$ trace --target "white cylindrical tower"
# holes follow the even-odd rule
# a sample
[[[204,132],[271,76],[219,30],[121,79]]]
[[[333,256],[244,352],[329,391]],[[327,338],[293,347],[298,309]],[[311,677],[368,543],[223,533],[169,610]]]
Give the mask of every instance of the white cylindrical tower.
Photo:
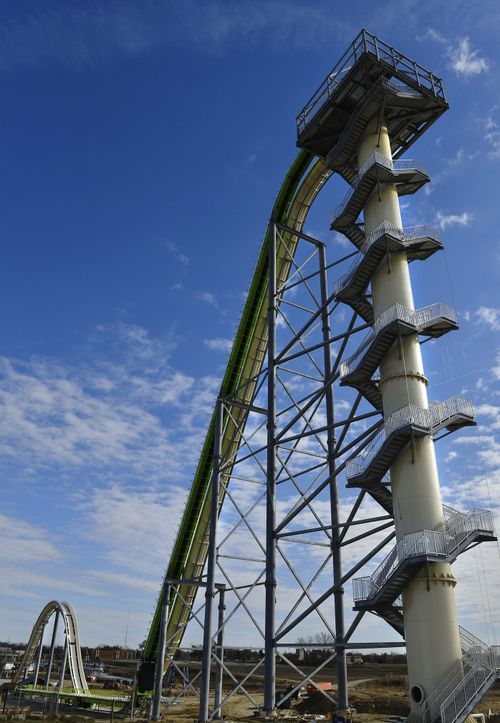
[[[431,563],[424,567],[408,585],[403,594],[404,625],[407,648],[412,716],[416,718],[420,703],[432,693],[450,670],[462,658],[454,595],[455,581],[449,564]],[[444,521],[433,439],[429,434],[417,439],[400,455],[391,468],[391,480],[395,526],[397,540],[410,533],[437,529]],[[383,412],[386,420],[395,411],[411,404],[422,409],[428,409],[427,387],[418,335],[404,336],[389,350],[380,366],[380,388],[383,400]],[[411,281],[406,253],[393,253],[382,263],[372,278],[371,286],[375,322],[385,310],[397,303],[414,310]],[[376,188],[364,206],[365,236],[385,220],[402,229],[398,195],[395,185],[388,183]],[[375,152],[392,161],[390,140],[386,125],[374,121],[370,125],[358,147],[358,168]]]

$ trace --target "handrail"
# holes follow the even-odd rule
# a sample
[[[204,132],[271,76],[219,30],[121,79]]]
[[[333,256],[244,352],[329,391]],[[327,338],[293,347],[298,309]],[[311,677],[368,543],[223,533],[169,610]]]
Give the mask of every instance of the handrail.
[[[441,79],[379,38],[363,29],[357,36],[297,116],[296,121],[299,134],[305,130],[324,102],[332,96],[337,87],[354,64],[361,58],[364,53],[370,54],[387,64],[397,72],[403,73],[413,82],[444,101],[445,97],[443,86]]]
[[[384,425],[369,445],[357,456],[346,463],[346,475],[348,479],[364,473],[387,439],[398,429],[411,425],[415,425],[427,430],[431,434],[434,428],[456,414],[462,414],[473,417],[473,407],[471,401],[463,397],[455,396],[442,402],[430,404],[427,410],[411,405],[402,408],[393,412]]]
[[[360,102],[353,113],[350,120],[345,127],[335,145],[327,155],[327,163],[338,155],[344,144],[349,137],[352,129],[365,107],[368,106],[381,87],[390,89],[400,95],[411,97],[422,97],[422,93],[404,83],[393,78],[387,78],[382,75]]]
[[[446,319],[456,324],[457,320],[456,310],[448,304],[442,303],[435,303],[417,310],[410,309],[400,304],[395,304],[384,311],[376,320],[374,324],[373,330],[368,333],[361,344],[355,352],[340,365],[340,374],[341,378],[346,376],[354,371],[357,366],[356,362],[365,350],[375,339],[378,334],[385,328],[396,321],[401,321],[415,327],[415,333],[422,332],[429,324],[441,318]]]
[[[459,626],[459,630],[462,652],[468,659],[473,655],[477,655],[477,651],[484,652],[488,647],[486,643],[469,631],[461,626]]]
[[[397,159],[393,160],[375,151],[360,167],[352,183],[344,198],[336,207],[331,218],[332,223],[339,217],[344,210],[357,187],[363,178],[373,165],[377,165],[382,166],[387,169],[393,171],[413,169],[425,172],[425,168],[416,165],[416,161],[412,159]]]
[[[465,713],[469,704],[482,689],[486,682],[495,675],[500,666],[500,656],[498,650],[498,646],[491,646],[483,653],[455,688],[444,700],[440,706],[440,713],[441,723],[453,723],[461,718],[458,717]]]
[[[465,674],[473,667],[488,647],[485,643],[463,627],[459,625],[460,642],[462,653],[462,659],[457,661],[435,689],[422,704],[421,709],[421,717],[422,723],[431,723],[437,717],[441,704],[463,679]],[[451,510],[443,505],[443,509],[446,515],[447,510]],[[451,511],[459,515],[455,509]]]
[[[416,239],[429,237],[437,241],[441,241],[441,235],[438,230],[428,225],[419,225],[402,229],[387,221],[384,221],[375,228],[367,237],[365,241],[359,250],[359,253],[351,264],[348,270],[335,284],[334,290],[335,294],[339,294],[342,290],[348,286],[369,250],[377,241],[385,235],[391,235],[399,240],[404,246],[408,245]]]
[[[436,530],[423,530],[406,535],[399,541],[371,575],[353,580],[353,594],[354,600],[368,599],[374,596],[385,584],[389,578],[403,562],[413,557],[428,555],[445,560],[452,557],[462,542],[474,532],[481,530],[493,533],[494,529],[492,511],[474,509],[466,514],[455,511],[453,515],[446,517],[442,525]]]

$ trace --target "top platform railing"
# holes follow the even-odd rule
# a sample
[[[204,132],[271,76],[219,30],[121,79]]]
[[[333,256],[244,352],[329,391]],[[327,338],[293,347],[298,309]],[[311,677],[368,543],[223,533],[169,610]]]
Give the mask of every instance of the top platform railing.
[[[358,35],[299,114],[296,120],[299,135],[308,126],[316,114],[328,99],[334,94],[335,90],[352,67],[361,57],[364,53],[368,53],[389,65],[397,73],[406,77],[410,83],[415,84],[445,102],[446,102],[442,80],[423,67],[376,36],[363,29]]]

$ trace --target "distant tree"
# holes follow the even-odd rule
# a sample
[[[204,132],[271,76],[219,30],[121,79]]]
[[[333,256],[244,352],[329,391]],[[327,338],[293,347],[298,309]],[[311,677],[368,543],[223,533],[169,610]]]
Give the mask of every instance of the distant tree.
[[[333,646],[335,642],[335,638],[329,633],[325,631],[321,631],[305,637],[300,637],[296,640],[299,644],[308,650],[312,649],[319,644],[322,646],[327,645]]]

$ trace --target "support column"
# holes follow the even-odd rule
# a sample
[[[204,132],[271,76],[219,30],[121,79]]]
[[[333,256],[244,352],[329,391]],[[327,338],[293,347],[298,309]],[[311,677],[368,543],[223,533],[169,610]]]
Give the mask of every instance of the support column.
[[[276,539],[275,535],[276,519],[276,454],[275,447],[276,425],[276,371],[275,367],[276,345],[276,226],[274,225],[269,241],[269,259],[268,352],[268,367],[267,380],[268,384],[267,457],[266,523],[266,564],[265,587],[265,649],[264,672],[264,712],[271,712],[275,706],[275,686],[276,666],[274,640],[275,632],[276,556]]]
[[[221,707],[222,697],[223,675],[224,643],[224,624],[225,598],[225,585],[222,585],[218,587],[219,593],[218,618],[218,628],[216,650],[217,659],[216,668],[215,693],[214,698],[214,708],[215,710],[214,719],[222,719]]]
[[[53,663],[55,644],[56,638],[59,619],[60,615],[60,611],[56,609],[55,615],[52,634],[47,669],[46,690],[49,690],[51,672]]]
[[[43,640],[45,628],[45,625],[43,625],[41,630],[39,647],[37,653],[35,668],[34,683],[32,684],[36,687],[39,675],[41,660],[43,649]]]
[[[329,340],[331,336],[330,323],[327,305],[328,297],[328,288],[326,256],[325,248],[322,244],[318,249],[320,265],[320,280],[322,315],[322,334],[323,340],[326,413],[328,430],[327,435],[328,467],[332,531],[331,546],[331,551],[333,563],[333,579],[335,586],[342,577],[341,552],[339,534],[338,492],[336,475],[334,422],[334,407],[333,384],[329,383],[332,376],[331,350]],[[335,588],[334,597],[336,666],[337,682],[337,715],[341,716],[343,712],[348,710],[347,666],[346,660],[344,616],[343,587]]]
[[[205,595],[205,607],[203,641],[202,670],[200,693],[199,722],[204,723],[209,719],[210,670],[212,655],[212,612],[215,589],[214,585],[217,551],[216,542],[221,466],[221,449],[223,414],[222,400],[218,400],[216,405],[214,449],[213,458],[213,471],[211,485],[211,499],[209,529],[209,537],[206,590]]]
[[[166,638],[169,600],[170,596],[170,585],[164,584],[162,592],[162,605],[159,632],[158,650],[155,668],[154,691],[152,706],[152,720],[160,720],[161,701],[164,672],[164,665],[166,649]]]
[[[449,564],[432,563],[407,585],[403,595],[403,605],[411,704],[411,717],[417,717],[420,703],[434,690],[457,661],[462,660],[454,594],[455,581]],[[396,535],[398,540],[408,533],[437,528],[444,520],[433,440],[430,435],[415,440],[413,445],[402,453],[391,468],[391,477]],[[428,409],[427,387],[418,335],[412,335],[399,340],[389,351],[380,366],[384,417],[388,418],[395,410],[411,404]],[[371,283],[375,321],[387,308],[397,303],[413,310],[414,305],[407,257],[405,253],[390,254],[374,275]],[[364,209],[365,232],[367,236],[380,222],[387,221],[402,229],[398,194],[394,184],[385,184],[373,192]],[[380,125],[376,121],[369,127],[358,149],[358,167],[375,151],[392,160],[390,140],[384,121]]]
[[[64,685],[64,680],[67,662],[68,652],[68,640],[66,635],[65,640],[63,656],[58,684],[57,696],[56,699],[55,712],[57,715],[58,711],[61,691]]]

